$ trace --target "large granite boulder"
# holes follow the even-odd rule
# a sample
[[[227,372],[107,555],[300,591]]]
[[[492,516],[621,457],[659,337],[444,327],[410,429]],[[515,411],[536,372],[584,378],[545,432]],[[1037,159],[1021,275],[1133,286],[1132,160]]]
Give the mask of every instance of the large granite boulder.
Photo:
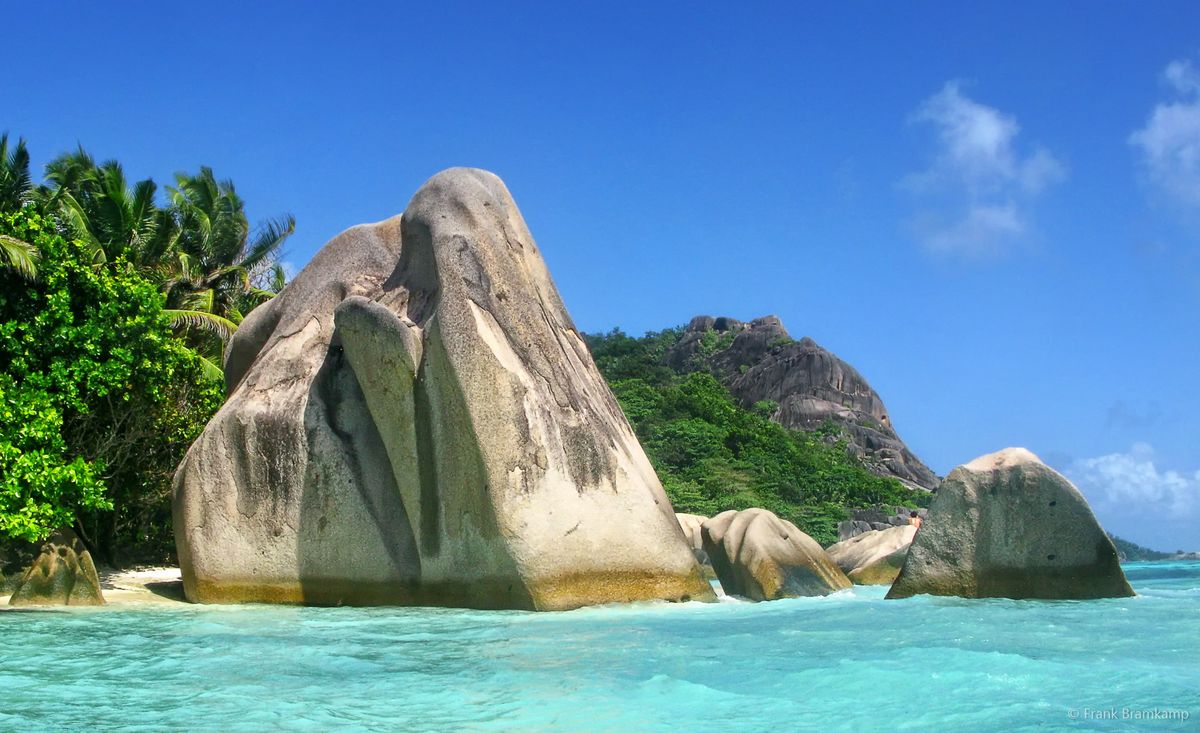
[[[703,524],[702,531],[703,546],[726,593],[758,601],[790,597],[819,596],[850,587],[851,583],[815,540],[791,523],[764,509],[755,508],[741,511],[731,510],[718,514]]]
[[[678,343],[665,356],[666,363],[678,370],[701,368],[713,371],[742,405],[749,407],[761,401],[772,401],[778,405],[772,419],[788,428],[813,431],[830,423],[842,431],[852,452],[874,473],[898,478],[910,486],[932,490],[938,487],[939,478],[917,458],[897,435],[883,401],[856,369],[807,337],[794,341],[777,316],[768,316],[745,322],[726,317],[697,316],[690,322]]]
[[[188,452],[175,477],[175,530],[186,595],[193,601],[436,605],[561,610],[596,603],[654,599],[713,599],[646,456],[567,314],[533,239],[503,182],[489,172],[452,168],[426,182],[400,217],[352,228],[329,242],[279,296],[248,315],[229,347],[225,367],[229,399]]]
[[[1011,448],[976,459],[952,471],[942,484],[930,508],[928,517],[913,541],[901,572],[886,597],[902,598],[918,594],[1008,598],[1085,599],[1134,595],[1120,566],[1115,546],[1099,525],[1083,496],[1070,482],[1023,448]]]
[[[830,558],[845,572],[852,582],[865,585],[890,584],[896,577],[910,544],[917,533],[917,526],[894,526],[885,530],[871,530],[830,546],[826,551]]]
[[[68,606],[84,606],[105,605],[97,572],[90,553],[71,529],[56,530],[42,546],[40,552],[23,576],[14,590],[9,602],[13,606],[51,605]]]

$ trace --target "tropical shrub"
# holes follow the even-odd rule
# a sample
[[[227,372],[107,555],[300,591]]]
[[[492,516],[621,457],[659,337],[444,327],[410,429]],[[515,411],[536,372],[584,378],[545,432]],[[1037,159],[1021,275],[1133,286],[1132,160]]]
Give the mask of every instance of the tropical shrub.
[[[111,560],[118,547],[136,546],[162,555],[170,546],[169,497],[171,475],[187,446],[221,402],[221,386],[204,377],[199,357],[173,334],[160,289],[120,258],[96,264],[93,250],[85,241],[61,237],[55,224],[28,207],[0,215],[0,234],[30,244],[38,253],[37,279],[30,281],[13,268],[0,267],[0,490],[0,537],[38,541],[59,525],[74,525],[101,556]]]

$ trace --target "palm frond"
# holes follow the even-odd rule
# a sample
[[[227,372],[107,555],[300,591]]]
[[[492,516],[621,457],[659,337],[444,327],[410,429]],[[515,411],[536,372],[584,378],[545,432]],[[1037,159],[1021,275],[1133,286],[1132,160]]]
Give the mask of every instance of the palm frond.
[[[209,288],[201,291],[189,292],[181,298],[181,304],[184,310],[188,310],[212,313],[215,303],[214,298],[215,294],[213,289]]]
[[[172,326],[179,328],[191,328],[213,333],[224,342],[228,341],[237,330],[237,324],[226,318],[208,312],[196,310],[171,309],[162,311],[171,319]]]
[[[251,287],[249,291],[245,294],[257,305],[267,301],[277,296],[279,294],[273,290]]]
[[[215,363],[204,355],[197,353],[196,355],[201,367],[203,376],[210,380],[219,382],[224,381],[224,374],[222,369]]]
[[[270,269],[270,274],[269,289],[276,294],[280,293],[287,284],[287,273],[283,265],[279,262],[274,262]]]
[[[34,245],[7,235],[0,235],[0,254],[10,267],[16,271],[19,276],[28,281],[35,281],[37,277],[37,263],[40,258],[40,252]]]
[[[256,265],[277,254],[284,243],[295,231],[295,218],[289,214],[277,219],[268,220],[260,226],[259,230],[254,240],[249,246],[241,263],[246,269],[251,269]]]
[[[10,153],[8,133],[0,134],[0,209],[18,209],[28,201],[33,189],[29,166],[29,154],[24,139],[19,138]]]

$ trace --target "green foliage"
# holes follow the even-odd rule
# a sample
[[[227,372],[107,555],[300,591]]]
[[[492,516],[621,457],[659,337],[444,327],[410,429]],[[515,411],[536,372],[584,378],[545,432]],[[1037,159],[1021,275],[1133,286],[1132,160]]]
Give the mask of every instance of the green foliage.
[[[0,134],[0,416],[0,541],[37,540],[59,525],[73,525],[101,557],[111,562],[122,549],[135,548],[143,559],[163,559],[172,547],[169,498],[171,477],[185,450],[221,402],[221,352],[244,316],[284,287],[283,271],[277,260],[283,243],[295,228],[291,217],[283,217],[252,228],[232,183],[202,167],[198,174],[177,174],[163,201],[154,180],[130,181],[117,161],[97,162],[82,148],[59,156],[46,166],[43,186],[32,182],[25,143]]]
[[[606,334],[585,335],[594,359],[601,372],[610,383],[626,379],[637,378],[654,387],[665,385],[675,378],[676,372],[662,362],[667,350],[678,342],[683,332],[681,328],[650,332],[641,338],[630,337],[617,328]]]
[[[1163,560],[1171,558],[1172,554],[1151,549],[1118,537],[1109,533],[1109,537],[1113,542],[1122,560],[1130,562]],[[1178,554],[1183,554],[1181,550]]]
[[[33,542],[43,539],[55,527],[74,524],[76,509],[102,509],[111,507],[104,495],[102,482],[96,474],[103,468],[78,457],[70,457],[62,433],[62,416],[54,398],[43,390],[16,384],[6,375],[0,375],[0,536]]]
[[[29,165],[29,155],[24,140],[19,140],[10,149],[8,133],[2,133],[0,137],[0,210],[14,210],[23,206],[30,194],[32,187]]]
[[[82,147],[53,159],[46,167],[46,185],[33,187],[28,176],[28,157],[22,140],[13,154],[5,158],[6,137],[0,137],[0,211],[12,211],[27,200],[58,223],[57,230],[67,238],[84,242],[92,262],[123,262],[165,292],[172,324],[192,347],[211,363],[220,363],[224,346],[248,311],[269,299],[283,287],[282,269],[276,259],[296,224],[290,215],[265,222],[253,230],[245,213],[244,204],[230,181],[217,179],[211,169],[202,166],[198,174],[176,174],[174,187],[168,187],[165,205],[158,203],[158,187],[153,180],[129,181],[117,160],[97,163]],[[12,267],[31,274],[34,263],[24,257],[18,241],[0,240],[0,266],[6,257]]]
[[[24,279],[31,281],[36,280],[37,274],[37,262],[40,256],[37,248],[26,242],[7,235],[0,235],[0,267],[8,267]]]
[[[736,335],[733,331],[718,332],[714,330],[708,330],[702,334],[699,345],[698,354],[701,358],[705,358],[731,347]]]
[[[680,338],[681,330],[671,329],[634,339],[618,331],[587,337],[597,362],[632,424],[677,511],[711,515],[727,509],[765,508],[793,522],[824,546],[836,541],[836,523],[849,518],[848,509],[890,504],[911,506],[927,503],[928,495],[904,487],[899,481],[870,473],[849,454],[835,424],[819,432],[791,431],[768,419],[779,406],[767,400],[744,410],[710,372],[698,371],[680,374],[664,365],[663,354]]]
[[[104,556],[119,545],[169,541],[169,524],[164,518],[171,474],[189,443],[221,402],[220,388],[204,378],[198,356],[173,335],[160,290],[120,258],[97,264],[86,241],[61,237],[55,224],[28,208],[0,215],[0,233],[31,244],[40,254],[39,278],[31,283],[10,270],[0,269],[0,479],[0,537],[38,540],[58,526],[76,524]]]

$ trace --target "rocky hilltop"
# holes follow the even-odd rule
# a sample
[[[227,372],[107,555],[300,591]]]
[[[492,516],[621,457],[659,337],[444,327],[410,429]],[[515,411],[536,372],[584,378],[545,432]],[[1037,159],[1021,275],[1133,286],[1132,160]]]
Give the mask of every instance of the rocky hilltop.
[[[896,432],[881,398],[853,367],[806,336],[798,341],[791,338],[778,317],[768,316],[745,322],[726,317],[697,316],[688,324],[680,340],[666,353],[666,362],[677,371],[704,367],[712,370],[746,408],[764,400],[778,404],[772,419],[788,428],[814,431],[830,421],[845,433],[851,451],[870,470],[882,476],[893,476],[912,486],[935,490],[940,479],[908,449]]]
[[[329,242],[278,296],[246,317],[227,351],[225,371],[230,397],[190,449],[174,479],[174,524],[186,597],[193,601],[434,605],[549,610],[599,603],[657,599],[713,599],[653,468],[566,311],[533,239],[503,182],[484,170],[452,169],[436,175],[418,191],[401,217],[350,229]]]

